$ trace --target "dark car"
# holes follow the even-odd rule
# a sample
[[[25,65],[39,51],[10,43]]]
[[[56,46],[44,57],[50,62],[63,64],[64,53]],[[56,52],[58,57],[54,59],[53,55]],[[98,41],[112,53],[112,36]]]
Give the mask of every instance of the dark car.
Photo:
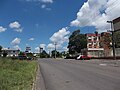
[[[27,57],[23,55],[19,55],[18,58],[20,60],[26,60],[27,58]]]

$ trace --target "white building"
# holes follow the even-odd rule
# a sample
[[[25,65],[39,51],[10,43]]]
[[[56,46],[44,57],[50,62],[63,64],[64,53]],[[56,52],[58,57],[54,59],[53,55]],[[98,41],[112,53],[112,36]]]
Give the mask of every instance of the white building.
[[[18,55],[20,51],[20,50],[13,49],[7,48],[3,48],[2,51],[2,55],[3,57],[3,53],[7,53],[7,57],[18,56]]]

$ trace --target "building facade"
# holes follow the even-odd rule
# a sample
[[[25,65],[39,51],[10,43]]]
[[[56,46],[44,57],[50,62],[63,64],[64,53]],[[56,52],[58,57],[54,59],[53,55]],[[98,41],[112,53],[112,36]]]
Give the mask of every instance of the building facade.
[[[7,48],[3,48],[2,51],[2,55],[3,57],[3,53],[7,53],[7,57],[18,56],[18,55],[20,51],[20,50],[13,49]]]
[[[100,39],[101,35],[99,34],[95,34],[91,33],[93,34],[86,34],[87,42],[87,55],[91,56],[92,57],[100,57],[104,56],[104,52],[103,54],[104,51],[104,47],[103,49],[100,44]]]

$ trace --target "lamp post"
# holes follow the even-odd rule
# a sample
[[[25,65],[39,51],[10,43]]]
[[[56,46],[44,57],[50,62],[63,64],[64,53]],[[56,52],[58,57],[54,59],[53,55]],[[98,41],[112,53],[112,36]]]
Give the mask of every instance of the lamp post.
[[[112,32],[112,43],[113,55],[113,59],[116,60],[115,51],[115,45],[114,34],[113,21],[108,21],[106,22],[111,24],[111,31],[109,32]]]

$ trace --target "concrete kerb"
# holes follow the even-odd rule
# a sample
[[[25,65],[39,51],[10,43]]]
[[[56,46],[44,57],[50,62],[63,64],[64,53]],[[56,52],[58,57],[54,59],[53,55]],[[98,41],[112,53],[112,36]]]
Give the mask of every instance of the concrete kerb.
[[[36,77],[34,81],[32,90],[46,90],[44,80],[41,72],[40,65],[39,63],[38,66],[36,73],[37,71],[36,76]]]

